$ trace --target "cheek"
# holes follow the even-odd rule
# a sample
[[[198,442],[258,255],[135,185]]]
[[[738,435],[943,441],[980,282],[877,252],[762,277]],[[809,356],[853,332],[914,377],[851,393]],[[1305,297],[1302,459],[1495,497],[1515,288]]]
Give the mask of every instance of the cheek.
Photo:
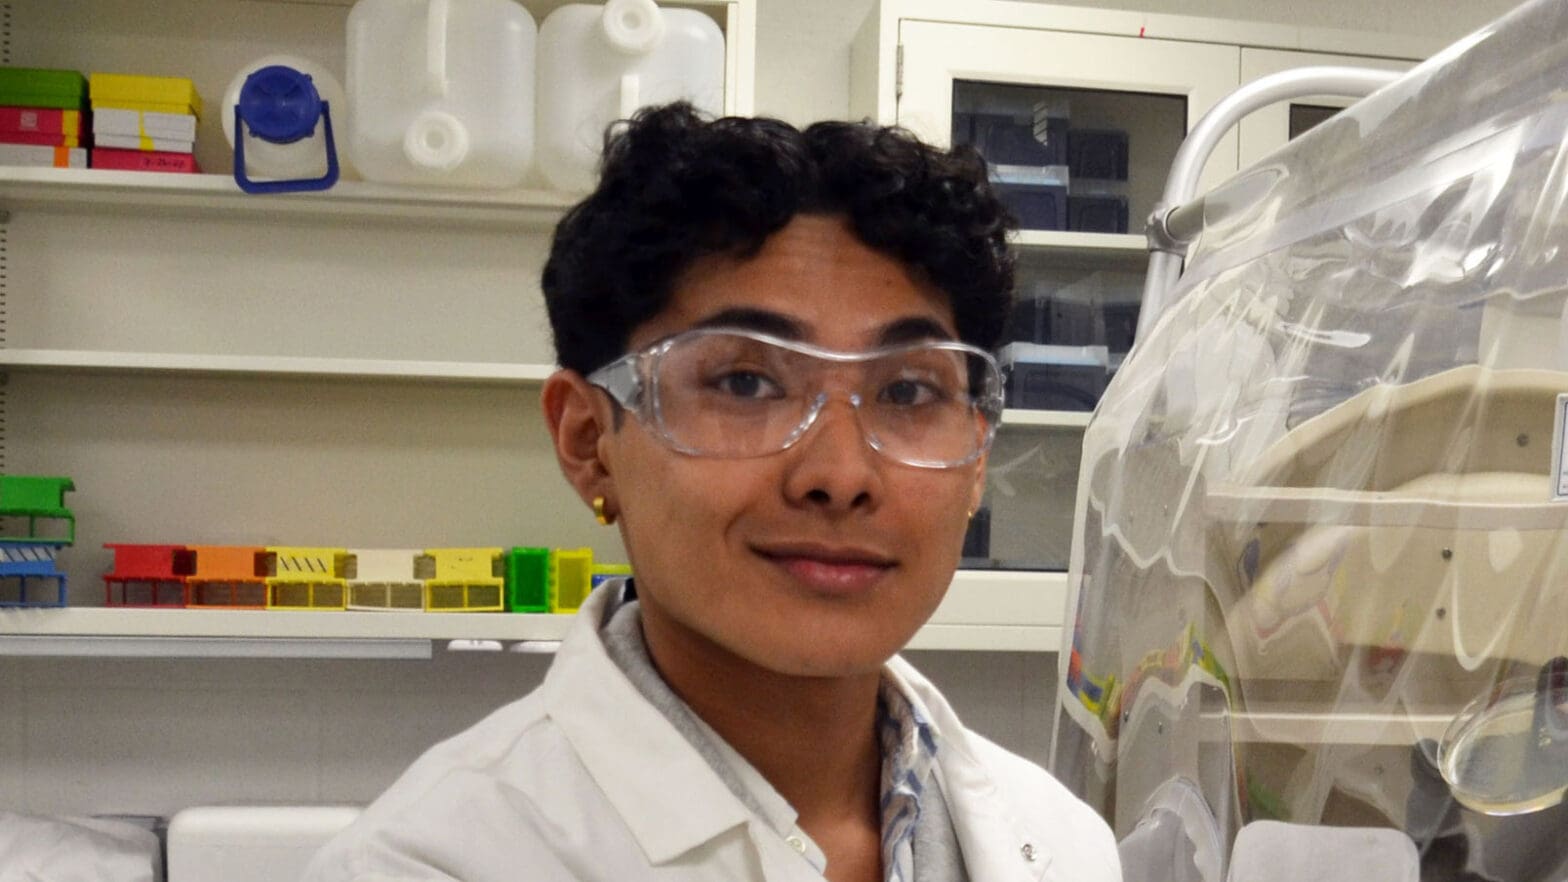
[[[629,465],[617,479],[617,490],[623,494],[624,524],[629,553],[646,561],[665,559],[693,563],[722,544],[730,523],[755,502],[760,485],[756,475],[728,467],[723,461],[696,459],[672,454],[643,458]]]
[[[972,474],[956,475],[942,475],[943,480],[934,481],[931,473],[912,475],[914,479],[889,488],[891,500],[898,500],[900,528],[906,539],[906,553],[922,557],[932,566],[955,566],[962,546],[962,539],[968,523],[968,513],[974,502],[974,480]]]

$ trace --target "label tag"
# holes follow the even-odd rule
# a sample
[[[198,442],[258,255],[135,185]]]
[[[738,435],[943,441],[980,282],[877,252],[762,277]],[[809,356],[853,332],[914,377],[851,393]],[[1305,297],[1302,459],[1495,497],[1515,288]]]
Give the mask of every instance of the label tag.
[[[1568,456],[1568,444],[1565,444],[1565,431],[1568,431],[1568,393],[1557,394],[1555,405],[1552,455],[1551,464],[1551,485],[1553,493],[1553,501],[1568,501],[1568,469],[1565,469],[1565,456]]]

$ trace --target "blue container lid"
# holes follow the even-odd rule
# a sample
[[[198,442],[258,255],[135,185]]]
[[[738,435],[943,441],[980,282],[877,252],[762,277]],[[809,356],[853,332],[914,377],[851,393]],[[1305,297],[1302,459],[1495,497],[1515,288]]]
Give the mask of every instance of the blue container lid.
[[[322,102],[310,76],[293,68],[282,65],[271,65],[257,70],[248,76],[241,88],[237,102],[240,115],[254,136],[275,143],[292,143],[308,136],[313,132],[321,114]]]

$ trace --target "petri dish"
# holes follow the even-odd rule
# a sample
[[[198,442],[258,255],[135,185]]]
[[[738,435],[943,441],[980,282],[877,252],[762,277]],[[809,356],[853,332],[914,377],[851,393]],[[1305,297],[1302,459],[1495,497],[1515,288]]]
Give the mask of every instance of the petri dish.
[[[1450,724],[1438,747],[1438,767],[1456,800],[1476,812],[1496,816],[1520,815],[1559,805],[1568,791],[1568,664],[1557,658],[1544,667],[1539,676],[1507,679],[1465,707]]]

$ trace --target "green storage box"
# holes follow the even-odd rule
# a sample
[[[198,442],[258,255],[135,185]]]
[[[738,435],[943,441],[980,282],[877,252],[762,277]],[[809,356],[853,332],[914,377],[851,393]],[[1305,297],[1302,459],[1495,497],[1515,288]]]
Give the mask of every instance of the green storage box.
[[[83,74],[77,71],[63,70],[0,67],[0,106],[12,106],[78,110],[86,105],[87,81]]]

